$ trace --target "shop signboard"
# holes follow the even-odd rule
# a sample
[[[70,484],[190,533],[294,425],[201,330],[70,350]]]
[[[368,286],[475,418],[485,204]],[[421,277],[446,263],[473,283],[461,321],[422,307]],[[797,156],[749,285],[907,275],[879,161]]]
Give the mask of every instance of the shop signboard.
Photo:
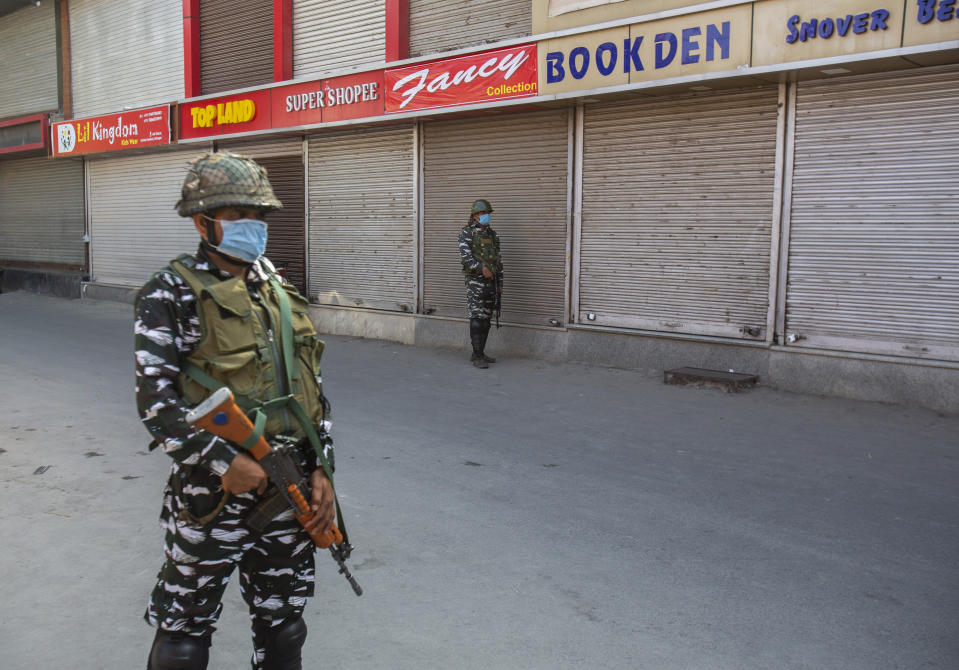
[[[28,116],[0,121],[0,155],[4,154],[45,149],[47,145],[48,116],[44,114],[37,114]]]
[[[383,93],[383,71],[379,70],[309,82],[282,86],[271,89],[273,126],[277,128],[309,125],[382,115],[384,108]]]
[[[537,68],[537,47],[535,43],[506,48],[386,70],[384,83],[387,114],[442,108],[535,96],[538,94]]]
[[[138,149],[169,144],[171,140],[169,105],[159,106],[87,118],[58,122],[51,125],[52,156],[72,156],[93,153]]]
[[[903,3],[893,3],[886,0],[771,0],[755,4],[755,40],[752,66],[760,66],[824,58],[896,48],[900,47],[903,30]]]
[[[607,87],[675,77],[733,70],[749,65],[752,28],[752,8],[749,4],[733,7],[547,40],[539,44],[539,89],[541,94],[551,94]]]
[[[181,103],[179,107],[179,137],[183,139],[206,138],[245,132],[267,130],[272,127],[270,90],[256,90],[225,96],[219,96]]]
[[[907,4],[903,42],[903,46],[910,46],[959,40],[959,4],[954,0],[910,0]]]
[[[248,91],[232,95],[190,100],[180,104],[180,139],[198,139],[258,131],[309,126],[358,118],[381,116],[384,108],[383,83],[383,70],[379,70],[307,82],[301,82]]]

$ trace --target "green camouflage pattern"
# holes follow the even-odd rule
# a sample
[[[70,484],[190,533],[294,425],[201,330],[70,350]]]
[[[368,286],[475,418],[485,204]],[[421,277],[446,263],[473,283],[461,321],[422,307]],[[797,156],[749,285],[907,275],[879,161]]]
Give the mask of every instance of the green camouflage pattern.
[[[485,212],[493,212],[493,209],[489,201],[485,199],[478,199],[473,202],[471,209],[471,214],[475,214]]]
[[[216,152],[201,155],[190,161],[188,173],[182,186],[181,197],[175,207],[180,216],[187,216],[224,207],[251,207],[267,212],[282,209],[282,203],[277,199],[269,182],[266,169],[250,158],[228,152]]]
[[[495,284],[503,285],[503,266],[498,236],[491,226],[479,226],[471,221],[460,232],[458,240],[462,269],[465,276],[467,303],[469,317],[488,320],[492,318],[496,300]],[[497,281],[483,277],[482,270],[484,266],[494,273]]]

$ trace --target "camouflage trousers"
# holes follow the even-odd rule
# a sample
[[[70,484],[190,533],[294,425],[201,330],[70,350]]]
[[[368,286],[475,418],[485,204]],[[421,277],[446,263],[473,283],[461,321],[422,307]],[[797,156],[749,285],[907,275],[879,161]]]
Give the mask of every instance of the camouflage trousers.
[[[466,277],[466,290],[469,318],[491,320],[495,306],[495,289],[494,282],[481,277]]]
[[[175,464],[165,491],[161,522],[165,530],[165,562],[159,573],[145,615],[148,624],[170,631],[179,631],[198,636],[211,636],[222,609],[221,599],[233,570],[239,568],[239,585],[252,620],[254,651],[252,666],[255,670],[262,666],[268,630],[302,614],[306,601],[314,592],[314,544],[290,511],[281,513],[260,534],[248,529],[242,522],[261,499],[255,492],[231,495],[212,521],[202,526],[194,520],[213,513],[222,501],[221,481],[219,477],[202,468]]]

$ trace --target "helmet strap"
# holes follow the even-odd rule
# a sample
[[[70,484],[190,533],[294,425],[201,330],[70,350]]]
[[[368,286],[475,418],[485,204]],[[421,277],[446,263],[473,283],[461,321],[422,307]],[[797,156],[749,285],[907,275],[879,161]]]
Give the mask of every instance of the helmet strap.
[[[200,215],[204,218],[206,225],[207,237],[206,241],[211,248],[215,249],[219,242],[216,238],[216,226],[215,228],[216,219],[204,213]]]

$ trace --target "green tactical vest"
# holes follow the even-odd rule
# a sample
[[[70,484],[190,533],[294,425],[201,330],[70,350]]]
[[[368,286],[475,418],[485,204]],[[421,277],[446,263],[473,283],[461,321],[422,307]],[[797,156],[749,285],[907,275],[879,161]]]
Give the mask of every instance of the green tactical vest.
[[[215,388],[224,385],[232,389],[238,405],[249,413],[256,410],[266,417],[261,431],[268,438],[280,434],[301,437],[305,434],[287,400],[291,394],[302,407],[304,415],[317,427],[325,417],[321,383],[316,379],[324,344],[315,337],[316,333],[307,311],[307,302],[294,288],[282,284],[274,276],[257,286],[255,302],[242,276],[221,281],[205,271],[195,272],[195,259],[187,254],[171,262],[171,267],[196,294],[201,336],[198,346],[183,365],[178,380],[178,390],[188,404],[196,405],[210,395]],[[290,325],[284,338],[282,313],[288,310]],[[284,340],[292,342],[292,352],[285,351]],[[287,361],[292,369],[286,374]]]
[[[471,252],[474,258],[482,263],[494,273],[498,273],[502,271],[502,260],[500,256],[499,242],[494,232],[488,226],[485,230],[474,229],[471,241]],[[464,265],[464,274],[470,274],[470,272]]]

